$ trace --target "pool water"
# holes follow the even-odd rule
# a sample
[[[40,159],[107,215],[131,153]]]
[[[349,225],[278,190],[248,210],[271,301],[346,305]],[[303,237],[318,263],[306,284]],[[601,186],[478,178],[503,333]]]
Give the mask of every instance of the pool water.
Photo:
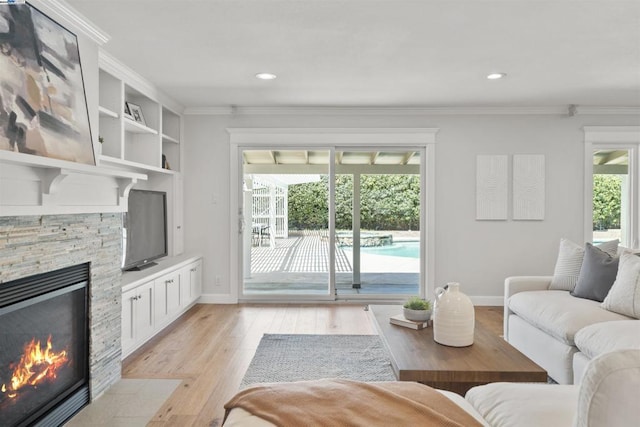
[[[361,247],[361,253],[366,254],[382,255],[412,258],[419,258],[420,254],[420,241],[415,241],[411,242],[395,242],[391,245],[375,247]],[[351,248],[342,248],[345,250],[351,251]]]

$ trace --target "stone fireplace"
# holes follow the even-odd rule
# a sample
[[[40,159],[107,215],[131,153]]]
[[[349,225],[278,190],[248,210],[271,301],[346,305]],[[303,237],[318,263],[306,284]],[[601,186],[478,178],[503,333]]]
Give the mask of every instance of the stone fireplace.
[[[0,284],[80,264],[89,264],[88,303],[88,323],[89,341],[88,356],[89,390],[91,400],[98,397],[121,377],[121,289],[120,278],[122,213],[107,213],[103,214],[88,214],[0,217]]]

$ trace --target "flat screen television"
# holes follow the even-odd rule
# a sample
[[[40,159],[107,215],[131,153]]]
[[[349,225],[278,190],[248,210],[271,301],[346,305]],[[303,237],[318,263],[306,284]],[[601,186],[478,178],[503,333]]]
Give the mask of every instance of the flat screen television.
[[[166,192],[139,190],[131,190],[128,199],[128,212],[124,213],[123,236],[123,257],[122,270],[140,270],[157,264],[151,261],[167,255],[167,223]]]

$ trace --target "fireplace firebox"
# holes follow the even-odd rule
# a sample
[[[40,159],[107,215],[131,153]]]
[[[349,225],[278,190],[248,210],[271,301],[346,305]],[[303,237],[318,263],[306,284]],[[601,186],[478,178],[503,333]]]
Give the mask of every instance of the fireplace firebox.
[[[88,295],[90,272],[88,263],[0,284],[0,426],[60,425],[89,402],[88,339]]]

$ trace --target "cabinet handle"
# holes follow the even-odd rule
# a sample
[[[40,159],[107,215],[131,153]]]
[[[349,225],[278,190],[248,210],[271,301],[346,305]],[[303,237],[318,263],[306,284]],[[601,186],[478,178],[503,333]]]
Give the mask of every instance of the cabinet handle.
[[[132,298],[131,296],[131,300],[138,300],[138,296],[133,296]]]
[[[191,272],[195,272],[198,270],[195,268],[190,269]]]
[[[138,299],[142,299],[142,295],[140,295],[142,294],[138,295]]]
[[[174,282],[174,280],[172,279],[168,280],[166,280],[165,283],[169,284]]]

